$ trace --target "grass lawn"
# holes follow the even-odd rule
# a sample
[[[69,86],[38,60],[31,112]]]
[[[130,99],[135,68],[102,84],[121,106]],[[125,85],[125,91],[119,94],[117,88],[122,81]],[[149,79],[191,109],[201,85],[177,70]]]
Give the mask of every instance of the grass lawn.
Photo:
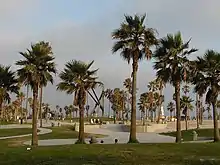
[[[196,143],[197,144],[132,144],[94,145],[70,145],[66,146],[46,147],[42,147],[34,148],[28,152],[25,147],[3,147],[0,151],[0,164],[3,165],[67,165],[121,165],[177,165],[211,165],[220,164],[220,157],[219,153],[220,149],[220,144],[209,143],[203,144],[205,143],[200,144]],[[204,158],[203,162],[199,161]]]
[[[12,121],[7,121],[9,122],[3,121],[0,120],[0,125],[5,125],[14,124],[18,124],[18,122]]]
[[[29,134],[33,131],[32,130],[31,128],[13,128],[11,129],[0,129],[0,137],[14,136],[21,135]]]
[[[195,130],[197,133],[199,138],[200,137],[211,137],[209,138],[213,137],[213,129],[197,129],[199,130],[195,129],[191,129],[193,130],[186,130],[188,131],[184,130],[180,131],[182,132],[182,137],[184,141],[192,141],[193,139],[193,133],[191,133]],[[168,132],[166,133],[160,133],[163,135],[174,136],[174,137],[176,136],[176,132]]]
[[[55,127],[51,127],[48,129],[52,129],[52,133],[41,135],[39,135],[39,140],[52,139],[69,139],[78,138],[78,132],[74,131],[74,127],[72,126],[65,125],[67,126]],[[85,138],[87,138],[91,137],[91,136],[91,134],[85,133]],[[96,138],[100,137],[104,137],[104,135],[100,135],[96,134],[94,135],[92,135],[93,136],[98,137]]]

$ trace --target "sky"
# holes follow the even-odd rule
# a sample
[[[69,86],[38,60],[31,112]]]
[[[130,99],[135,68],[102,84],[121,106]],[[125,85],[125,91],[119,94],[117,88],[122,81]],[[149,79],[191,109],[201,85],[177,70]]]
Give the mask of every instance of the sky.
[[[129,65],[117,54],[112,55],[111,50],[113,43],[111,36],[111,32],[120,26],[120,24],[124,19],[124,14],[147,14],[146,25],[151,28],[156,28],[159,34],[158,37],[163,37],[168,33],[174,33],[181,31],[184,41],[192,37],[191,46],[200,49],[194,56],[198,56],[203,55],[206,49],[214,49],[220,52],[219,44],[220,32],[219,34],[220,24],[220,0],[214,0],[145,0],[61,0],[0,0],[0,50],[1,64],[7,65],[11,65],[14,70],[16,70],[15,61],[21,59],[21,57],[18,52],[22,52],[29,48],[32,43],[43,40],[51,43],[56,60],[57,67],[59,72],[63,69],[66,62],[73,59],[81,60],[88,62],[95,59],[94,68],[99,68],[98,75],[100,80],[104,82],[106,88],[111,88],[122,87],[124,79],[130,76],[131,72],[131,65]],[[54,107],[58,104],[61,106],[72,104],[72,96],[67,95],[63,92],[56,91],[56,84],[60,81],[56,76],[54,85],[48,85],[44,91],[44,102],[48,102]],[[152,68],[154,62],[145,60],[140,63],[138,74],[138,94],[147,92],[147,83],[155,78],[155,72]],[[171,100],[174,89],[168,86],[164,91],[165,97],[164,107]],[[89,104],[93,104],[90,99]]]

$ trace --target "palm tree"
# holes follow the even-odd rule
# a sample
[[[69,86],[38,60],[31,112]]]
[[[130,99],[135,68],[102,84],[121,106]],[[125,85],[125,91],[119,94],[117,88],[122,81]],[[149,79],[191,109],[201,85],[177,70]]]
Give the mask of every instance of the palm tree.
[[[201,93],[205,94],[206,92],[206,103],[211,104],[213,109],[213,114],[214,134],[214,140],[215,142],[220,141],[217,116],[217,106],[216,108],[218,94],[220,91],[219,77],[220,69],[220,53],[216,52],[213,50],[207,50],[204,56],[202,57],[197,57],[197,59],[194,63],[195,69],[194,76],[195,74],[193,81],[192,81],[195,86],[195,91]]]
[[[13,93],[18,94],[19,92],[18,80],[15,77],[15,72],[14,72],[10,70],[10,66],[6,66],[0,65],[0,78],[1,76],[0,85],[0,118],[3,119],[3,103],[6,102],[10,103],[11,100],[10,93]]]
[[[109,108],[108,117],[110,117],[111,106],[112,94],[113,91],[110,89],[106,89],[104,93],[104,96],[108,99],[109,103]]]
[[[132,93],[132,83],[131,78],[126,78],[124,82],[123,81],[123,85],[131,95]]]
[[[181,123],[180,98],[180,85],[181,83],[184,79],[184,75],[188,62],[187,55],[197,51],[197,49],[189,49],[189,46],[190,40],[185,43],[183,42],[182,37],[180,32],[179,32],[174,35],[170,34],[169,34],[165,37],[161,39],[154,54],[154,57],[156,61],[154,67],[157,71],[157,77],[161,79],[165,83],[170,83],[175,87],[176,103],[177,128],[176,140],[177,144],[181,142]]]
[[[183,111],[183,113],[185,116],[185,126],[186,128],[184,129],[188,130],[188,122],[189,110],[193,110],[193,105],[191,103],[195,100],[192,100],[189,96],[185,96],[184,94],[180,100],[180,106]]]
[[[23,53],[24,52],[20,52],[20,54],[25,58],[16,62],[16,65],[20,66],[21,68],[17,70],[20,81],[24,83],[26,85],[30,85],[33,91],[33,105],[32,110],[33,108],[32,127],[32,131],[33,129],[32,136],[32,145],[37,147],[38,143],[37,130],[37,117],[38,113],[37,104],[39,88],[40,88],[42,84],[42,80],[49,80],[52,84],[53,82],[52,74],[56,73],[55,63],[54,62],[54,58],[52,54],[45,53],[45,49],[43,45],[49,45],[49,43],[45,43],[44,40],[33,45],[31,45],[31,49],[27,49],[27,51]]]
[[[18,101],[19,99],[20,105],[20,109],[23,110],[23,102],[25,98],[25,94],[23,92],[19,92],[17,96]],[[22,120],[24,115],[22,111],[21,113],[21,119],[22,117]]]
[[[146,93],[142,93],[140,96],[138,104],[139,108],[139,109],[142,113],[143,115],[143,125],[145,125],[145,119],[149,120],[148,119],[148,113],[150,106],[149,97],[147,96],[149,96],[147,92]]]
[[[43,94],[43,87],[46,87],[48,82],[53,82],[53,76],[50,74],[47,75],[43,76],[40,77],[40,82],[39,86],[40,90],[39,97],[39,105],[40,103],[39,107],[40,121],[40,127],[42,127],[42,110]],[[39,45],[39,49],[41,54],[45,56],[49,56],[49,57],[53,56],[52,48],[50,44],[47,42],[40,42]],[[51,64],[54,65],[55,68],[55,64]]]
[[[72,60],[65,65],[64,71],[61,72],[59,76],[60,77],[62,81],[57,85],[57,89],[59,90],[66,91],[68,95],[69,94],[73,94],[74,91],[75,95],[75,105],[79,107],[80,113],[80,118],[79,133],[78,140],[76,143],[81,144],[85,143],[84,136],[84,113],[86,101],[86,92],[93,88],[97,85],[101,85],[101,83],[96,81],[98,77],[95,76],[98,70],[99,69],[91,70],[91,66],[95,62],[93,61],[88,64],[85,63],[81,61],[73,60]]]
[[[175,110],[175,106],[173,102],[172,101],[168,103],[167,108],[167,109],[170,113],[170,122],[171,120],[171,119],[173,115],[172,115]]]
[[[133,67],[132,78],[132,94],[131,125],[129,143],[134,143],[138,142],[136,136],[136,97],[137,79],[138,61],[142,60],[145,57],[150,60],[152,53],[150,49],[150,48],[156,44],[157,44],[157,40],[155,36],[155,30],[151,28],[147,28],[144,24],[145,19],[146,15],[141,16],[135,15],[134,17],[126,15],[125,16],[125,22],[122,23],[119,29],[114,30],[112,34],[112,38],[116,41],[113,46],[112,51],[113,53],[120,52],[121,55],[123,59],[125,59],[129,64],[131,60],[133,60],[132,69]]]
[[[159,90],[159,94],[158,105],[159,103],[158,110],[158,116],[157,123],[159,123],[161,116],[161,108],[164,101],[163,89],[165,86],[165,84],[162,79],[158,78],[155,80],[155,81],[157,88],[158,92]]]

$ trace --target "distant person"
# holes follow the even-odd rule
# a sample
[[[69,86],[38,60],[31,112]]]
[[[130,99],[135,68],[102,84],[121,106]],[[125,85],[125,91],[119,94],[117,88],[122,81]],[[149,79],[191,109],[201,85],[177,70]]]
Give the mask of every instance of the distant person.
[[[118,142],[118,139],[115,139],[115,144],[119,143]]]

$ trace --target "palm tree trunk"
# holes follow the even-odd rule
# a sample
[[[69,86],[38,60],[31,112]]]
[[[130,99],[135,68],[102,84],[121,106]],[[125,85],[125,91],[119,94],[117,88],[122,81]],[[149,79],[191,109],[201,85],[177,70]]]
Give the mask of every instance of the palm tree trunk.
[[[214,102],[212,103],[213,109],[213,117],[214,131],[214,142],[219,142],[220,140],[219,132],[218,125],[217,115],[216,102]]]
[[[133,65],[132,81],[132,98],[131,115],[131,121],[130,132],[129,143],[137,143],[138,141],[136,137],[136,100],[137,78],[138,62],[138,61],[137,57],[138,59],[139,52],[136,52],[135,57],[133,59],[133,63],[132,67]]]
[[[79,134],[77,144],[85,144],[84,133],[84,108],[85,104],[84,106],[83,101],[82,99],[86,97],[82,95],[84,95],[84,91],[81,91],[80,93],[81,97],[79,98],[81,98],[79,108]]]
[[[176,101],[176,119],[177,117],[176,127],[177,131],[176,132],[176,143],[181,143],[181,118],[180,103],[180,81],[178,80],[177,79],[175,87]]]
[[[29,90],[29,85],[27,85],[27,89],[26,93],[27,91],[26,96],[26,106],[25,104],[26,110],[26,122],[27,122],[28,108],[28,104]]]
[[[111,102],[109,100],[109,108],[108,117],[110,117],[111,106]]]
[[[80,112],[79,118],[79,122],[80,120],[79,125],[79,132],[78,143],[83,144],[85,143],[84,138],[84,106],[80,106],[79,109],[80,109],[79,114]]]
[[[202,126],[203,122],[203,98],[201,94],[200,99],[200,110],[199,108],[200,112],[200,123]]]
[[[171,122],[172,115],[172,111],[170,111],[170,120]]]
[[[199,129],[199,101],[198,103],[199,99],[199,95],[197,93],[196,96],[196,117],[197,129]]]
[[[185,130],[188,130],[188,108],[186,109],[185,122]]]
[[[144,110],[143,113],[143,126],[145,126],[145,121],[146,119],[145,114],[146,110]]]
[[[38,109],[37,107],[38,91],[38,85],[36,85],[38,84],[34,85],[33,90],[33,105],[32,110],[33,108],[32,117],[32,146],[37,146],[38,144],[37,129],[37,119],[38,111],[37,113]]]
[[[42,106],[43,92],[43,87],[40,87],[40,103],[39,107],[40,119],[40,127],[42,128],[43,127],[42,116]]]
[[[0,117],[2,121],[3,118],[3,100],[1,98],[0,103]]]
[[[152,109],[150,110],[151,114],[151,122],[155,121],[154,120],[154,113]]]
[[[158,116],[157,123],[159,123],[160,122],[161,114],[162,101],[161,96],[162,98],[162,90],[163,90],[162,86],[162,82],[160,82],[160,87],[159,91],[160,89],[159,93],[160,97],[159,98],[159,105],[158,109],[159,107],[158,112]]]

